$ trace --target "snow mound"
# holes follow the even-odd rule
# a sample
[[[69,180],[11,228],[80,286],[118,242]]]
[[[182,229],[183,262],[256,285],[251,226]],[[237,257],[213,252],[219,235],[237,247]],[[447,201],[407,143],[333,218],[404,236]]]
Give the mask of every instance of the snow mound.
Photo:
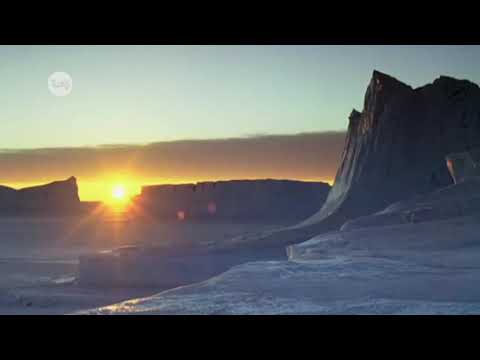
[[[300,263],[287,261],[277,262],[259,262],[240,265],[208,281],[163,292],[151,297],[132,300],[109,306],[75,313],[82,314],[294,314],[480,314],[480,289],[477,285],[480,278],[480,267],[453,270],[445,267],[426,266],[412,261],[366,257],[346,258],[342,256],[321,261]]]
[[[472,178],[429,194],[393,204],[380,213],[353,221],[345,225],[343,230],[318,235],[305,242],[286,247],[289,261],[258,261],[240,265],[206,281],[166,291],[151,297],[133,300],[105,307],[79,312],[83,314],[480,314],[480,213],[477,201],[480,187],[479,178]],[[416,217],[419,209],[429,209],[420,217]],[[408,219],[402,222],[400,216],[404,216]]]
[[[448,219],[452,218],[472,215],[480,213],[480,177],[472,177],[457,184],[446,187],[425,195],[417,196],[407,200],[397,202],[391,205],[384,210],[372,215],[360,217],[346,222],[341,228],[342,232],[360,228],[425,222]]]

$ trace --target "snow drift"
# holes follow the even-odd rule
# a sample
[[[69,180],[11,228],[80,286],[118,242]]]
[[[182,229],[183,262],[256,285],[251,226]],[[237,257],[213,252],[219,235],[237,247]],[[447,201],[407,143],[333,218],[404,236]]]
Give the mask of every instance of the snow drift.
[[[347,223],[342,230],[319,235],[303,243],[289,246],[287,252],[289,261],[271,261],[253,262],[237,266],[220,275],[203,282],[166,291],[154,296],[81,312],[83,314],[304,314],[480,314],[480,291],[477,285],[480,280],[480,206],[465,206],[480,195],[480,178],[472,178],[429,194],[393,204],[386,209],[372,216]],[[413,213],[427,203],[431,210],[430,215],[417,221],[403,221],[401,216],[396,221],[385,221],[384,214]],[[464,211],[457,213],[442,208],[455,203],[464,205]]]

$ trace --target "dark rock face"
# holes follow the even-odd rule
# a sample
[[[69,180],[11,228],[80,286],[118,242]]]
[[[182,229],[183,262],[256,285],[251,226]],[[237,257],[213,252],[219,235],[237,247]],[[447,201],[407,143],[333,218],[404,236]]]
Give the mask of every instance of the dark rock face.
[[[325,200],[330,188],[328,184],[322,183],[278,180],[236,180],[232,181],[208,182],[195,184],[147,186],[143,188],[140,196],[136,199],[136,203],[148,213],[155,216],[165,218],[176,218],[180,215],[184,219],[209,219],[262,221],[267,220],[288,220],[293,222],[298,221],[313,214]]]
[[[333,186],[323,207],[314,215],[296,226],[270,233],[247,236],[239,241],[264,245],[280,246],[303,242],[316,235],[338,229],[349,220],[375,213],[395,202],[430,192],[453,183],[445,160],[448,154],[465,152],[480,147],[480,87],[466,80],[459,80],[443,76],[437,79],[431,84],[415,89],[385,74],[374,71],[364,99],[364,108],[362,112],[354,110],[349,117],[349,126],[341,163]]]
[[[302,224],[307,225],[318,223],[328,218],[339,226],[346,220],[378,211],[393,202],[429,192],[453,183],[444,159],[451,153],[466,151],[480,146],[480,88],[471,82],[442,76],[431,84],[414,89],[387,75],[375,71],[367,90],[362,113],[354,111],[350,117],[350,122],[341,165],[337,173],[335,183],[321,211]]]
[[[17,190],[0,185],[0,214],[11,215],[35,214],[64,213],[69,213],[80,209],[80,202],[78,194],[78,189],[75,177],[71,177],[64,181],[57,181],[49,184],[21,189]]]

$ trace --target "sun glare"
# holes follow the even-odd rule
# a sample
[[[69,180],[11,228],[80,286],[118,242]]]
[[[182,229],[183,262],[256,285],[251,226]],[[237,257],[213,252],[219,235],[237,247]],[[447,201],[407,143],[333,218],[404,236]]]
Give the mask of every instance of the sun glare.
[[[117,201],[125,201],[127,198],[127,196],[125,188],[123,185],[117,185],[112,188],[112,198]]]
[[[132,199],[138,192],[136,188],[132,183],[128,181],[116,182],[110,182],[110,186],[106,184],[107,188],[106,186],[104,194],[109,196],[105,200],[105,204],[108,205],[108,208],[117,214],[127,212],[130,210],[132,203]]]

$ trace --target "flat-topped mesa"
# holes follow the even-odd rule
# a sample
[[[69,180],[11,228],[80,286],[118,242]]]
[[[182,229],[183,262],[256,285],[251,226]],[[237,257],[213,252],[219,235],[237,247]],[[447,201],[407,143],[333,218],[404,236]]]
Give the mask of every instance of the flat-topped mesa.
[[[318,209],[318,203],[323,203],[330,189],[328,184],[316,182],[307,182],[283,180],[231,180],[233,181],[202,182],[195,184],[168,185],[148,186],[144,187],[141,194],[136,200],[148,214],[165,218],[176,218],[178,213],[182,213],[182,218],[193,219],[251,220],[255,221],[270,220],[288,220],[294,222],[311,215]]]
[[[375,212],[394,202],[419,194],[429,192],[452,183],[445,161],[447,154],[467,151],[480,145],[480,90],[477,85],[468,81],[442,76],[431,84],[415,89],[387,75],[374,71],[365,96],[364,108],[361,114],[355,111],[350,116],[350,122],[341,165],[337,173],[334,185],[323,207],[317,214],[303,222],[301,226],[316,225],[319,230],[324,228],[328,230],[338,228],[346,220]]]
[[[0,187],[0,213],[9,215],[38,214],[43,214],[58,213],[58,214],[74,212],[78,211],[80,207],[80,200],[78,194],[78,187],[75,177],[71,177],[63,181],[56,181],[48,184],[20,189],[18,190],[6,187]]]

